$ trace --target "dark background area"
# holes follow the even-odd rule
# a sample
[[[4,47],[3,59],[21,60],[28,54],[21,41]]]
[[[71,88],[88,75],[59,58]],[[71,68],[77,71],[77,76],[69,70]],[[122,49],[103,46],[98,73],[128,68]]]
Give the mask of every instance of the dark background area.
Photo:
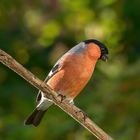
[[[69,0],[11,0],[0,0],[0,48],[12,55],[15,59],[23,65],[43,81],[58,58],[65,52],[76,44],[83,40],[91,38],[95,38],[105,43],[109,50],[109,60],[107,64],[101,61],[97,63],[95,71],[89,83],[79,96],[75,100],[75,104],[87,113],[100,127],[117,140],[136,140],[140,139],[140,62],[140,0],[124,0],[120,1],[114,0],[77,0],[73,1]],[[65,113],[62,110],[55,106],[51,107],[48,111],[39,127],[35,128],[31,126],[24,126],[23,123],[28,114],[32,111],[35,106],[35,99],[38,91],[15,73],[4,66],[0,63],[0,140],[39,140],[92,140],[96,138]]]

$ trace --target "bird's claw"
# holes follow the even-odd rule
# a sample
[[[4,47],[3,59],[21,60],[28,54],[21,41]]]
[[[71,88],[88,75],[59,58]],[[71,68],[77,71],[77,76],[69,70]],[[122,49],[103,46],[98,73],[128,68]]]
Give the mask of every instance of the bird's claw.
[[[59,99],[60,97],[60,102],[62,103],[65,98],[66,100],[66,96],[61,94],[58,94]]]
[[[75,113],[77,114],[78,113],[82,114],[83,118],[81,118],[85,121],[87,117],[87,115],[84,111],[80,109],[80,110]]]

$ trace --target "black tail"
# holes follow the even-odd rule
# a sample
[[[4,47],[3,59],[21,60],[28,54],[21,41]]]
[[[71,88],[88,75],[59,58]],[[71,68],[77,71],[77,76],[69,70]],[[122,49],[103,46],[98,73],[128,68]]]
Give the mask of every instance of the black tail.
[[[36,108],[29,117],[25,120],[24,124],[27,125],[31,125],[38,126],[40,123],[42,119],[42,118],[44,115],[46,111],[47,110],[41,111],[43,110],[39,110]]]

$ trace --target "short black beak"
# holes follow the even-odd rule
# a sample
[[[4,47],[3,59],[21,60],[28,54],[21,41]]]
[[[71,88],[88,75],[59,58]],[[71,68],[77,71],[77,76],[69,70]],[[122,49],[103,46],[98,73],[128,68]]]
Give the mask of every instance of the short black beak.
[[[101,59],[106,62],[108,61],[108,56],[109,55],[105,54],[101,56]]]

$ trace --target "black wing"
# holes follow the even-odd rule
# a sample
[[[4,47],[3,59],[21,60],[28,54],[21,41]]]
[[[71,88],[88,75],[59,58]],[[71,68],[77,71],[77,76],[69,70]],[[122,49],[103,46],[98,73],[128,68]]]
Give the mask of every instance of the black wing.
[[[61,66],[60,63],[56,63],[56,65],[54,65],[54,66],[44,81],[46,84],[48,80],[52,77],[59,71]],[[36,102],[39,102],[41,99],[41,95],[42,97],[41,92],[42,91],[39,91],[36,99]]]

